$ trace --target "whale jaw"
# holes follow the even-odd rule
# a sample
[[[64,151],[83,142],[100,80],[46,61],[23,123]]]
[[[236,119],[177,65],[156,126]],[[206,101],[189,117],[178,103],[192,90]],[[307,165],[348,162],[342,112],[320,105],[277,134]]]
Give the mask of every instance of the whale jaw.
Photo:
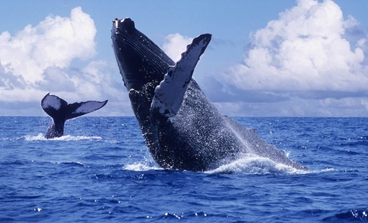
[[[128,91],[131,89],[141,90],[144,85],[148,83],[153,83],[156,87],[163,79],[169,66],[172,66],[176,63],[168,57],[158,46],[142,33],[136,29],[133,21],[129,18],[117,19],[113,20],[112,31],[111,35],[113,44],[113,48],[124,84]]]

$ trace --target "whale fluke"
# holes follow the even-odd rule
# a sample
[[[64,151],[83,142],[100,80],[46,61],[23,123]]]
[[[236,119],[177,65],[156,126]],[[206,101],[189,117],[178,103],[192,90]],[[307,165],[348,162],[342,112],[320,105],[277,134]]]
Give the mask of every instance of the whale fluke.
[[[193,73],[195,67],[199,60],[201,55],[203,54],[211,39],[211,34],[202,34],[193,40],[191,44],[187,46],[187,51],[183,53],[181,58],[176,64],[176,65],[168,68],[168,73],[164,76],[164,80],[156,87],[152,103],[151,108],[153,112],[158,113],[167,117],[171,117],[176,115],[183,101],[184,95],[192,78]]]
[[[44,111],[53,119],[53,123],[49,128],[45,136],[47,138],[61,137],[64,133],[64,127],[65,121],[71,119],[90,113],[99,109],[106,105],[106,103],[109,101],[107,100],[101,102],[97,101],[75,102],[77,103],[68,104],[66,101],[55,95],[51,95],[48,92],[41,101],[41,106]]]

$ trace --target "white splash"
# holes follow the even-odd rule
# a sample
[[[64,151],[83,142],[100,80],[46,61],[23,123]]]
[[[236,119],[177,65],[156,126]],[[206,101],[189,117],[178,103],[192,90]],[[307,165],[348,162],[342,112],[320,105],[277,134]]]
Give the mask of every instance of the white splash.
[[[151,165],[147,162],[134,162],[136,163],[128,164],[127,164],[124,166],[123,167],[124,170],[137,171],[141,171],[158,170],[163,170],[160,167]]]
[[[47,140],[42,133],[39,133],[37,136],[33,136],[27,135],[24,137],[26,141],[36,141],[43,140]]]
[[[37,136],[33,136],[27,135],[24,137],[26,141],[49,141],[47,140],[54,141],[72,141],[89,140],[100,140],[103,138],[99,136],[76,136],[66,135],[59,137],[50,139],[46,139],[44,135],[41,133],[40,132]]]
[[[253,174],[304,174],[310,171],[299,170],[290,166],[274,162],[268,158],[253,155],[249,155],[245,154],[240,158],[230,163],[221,166],[213,170],[207,171],[205,172],[210,174],[227,173],[232,173]]]

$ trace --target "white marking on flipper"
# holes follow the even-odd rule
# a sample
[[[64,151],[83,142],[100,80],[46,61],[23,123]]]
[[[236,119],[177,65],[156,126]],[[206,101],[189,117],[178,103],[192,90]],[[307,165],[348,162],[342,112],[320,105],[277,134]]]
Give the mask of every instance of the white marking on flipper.
[[[187,47],[187,51],[183,53],[181,58],[174,67],[169,67],[168,72],[164,77],[163,81],[156,87],[154,97],[151,106],[151,110],[167,117],[172,117],[176,115],[183,101],[184,95],[189,83],[191,80],[194,69],[200,57],[203,53],[209,43],[211,39],[211,34],[203,34],[193,40],[193,42]]]

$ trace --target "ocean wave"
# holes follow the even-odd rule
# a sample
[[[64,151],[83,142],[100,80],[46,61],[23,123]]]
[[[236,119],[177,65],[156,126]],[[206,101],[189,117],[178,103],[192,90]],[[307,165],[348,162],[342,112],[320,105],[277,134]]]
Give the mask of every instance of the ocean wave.
[[[368,209],[352,209],[347,211],[342,211],[339,213],[332,215],[334,216],[325,217],[322,221],[329,222],[354,221],[368,221]]]
[[[60,165],[74,166],[83,167],[90,167],[85,164],[81,162],[77,161],[58,161],[56,162],[50,162],[53,163]]]
[[[0,142],[3,141],[10,141],[14,140],[8,137],[4,138],[0,138]]]
[[[26,141],[44,141],[48,140],[55,141],[72,141],[89,140],[97,140],[97,141],[102,139],[102,137],[98,136],[77,136],[65,135],[60,137],[49,139],[45,138],[45,136],[41,133],[40,132],[37,136],[33,136],[27,135],[24,137]]]

